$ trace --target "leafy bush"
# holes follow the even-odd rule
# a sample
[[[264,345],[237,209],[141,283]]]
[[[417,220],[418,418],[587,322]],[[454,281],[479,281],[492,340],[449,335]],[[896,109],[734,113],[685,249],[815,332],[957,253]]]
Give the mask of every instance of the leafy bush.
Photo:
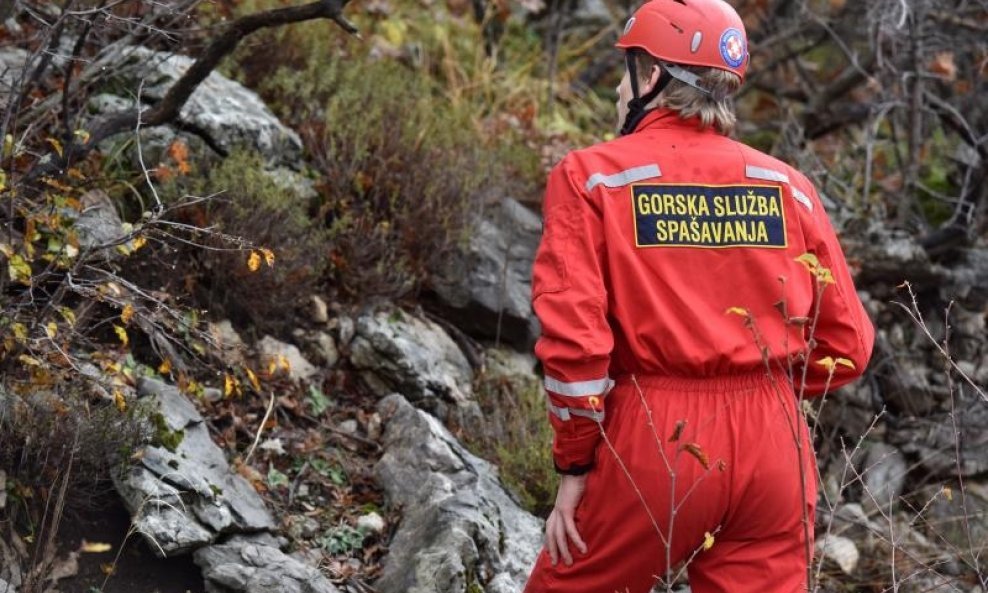
[[[545,399],[541,384],[534,376],[527,378],[520,376],[509,377],[497,372],[480,374],[474,387],[487,424],[484,434],[464,434],[466,444],[478,454],[494,461],[499,466],[501,479],[517,496],[524,507],[539,516],[547,517],[553,506],[559,478],[554,469],[551,449],[553,437],[552,428],[546,418]]]
[[[184,273],[175,275],[170,264],[159,268],[160,282],[176,293],[193,292],[197,305],[209,310],[211,315],[228,317],[243,325],[255,326],[259,332],[278,332],[286,329],[294,311],[313,293],[320,290],[326,268],[328,233],[321,221],[311,219],[307,201],[282,185],[268,174],[259,155],[238,150],[198,175],[194,169],[188,177],[173,177],[163,187],[161,194],[177,201],[184,195],[204,196],[209,199],[176,210],[176,218],[216,232],[195,237],[207,248],[191,245],[161,257],[180,266]],[[259,257],[248,246],[264,247],[275,260],[252,271],[250,256]]]
[[[512,190],[530,191],[530,176],[520,171],[517,163],[538,164],[535,155],[481,135],[468,109],[443,99],[433,84],[398,62],[344,59],[314,64],[311,55],[308,69],[278,68],[262,87],[275,104],[289,107],[287,117],[301,130],[309,155],[321,178],[315,214],[328,231],[329,278],[341,297],[355,300],[376,296],[402,296],[415,291],[439,262],[467,238],[469,230],[488,202]]]

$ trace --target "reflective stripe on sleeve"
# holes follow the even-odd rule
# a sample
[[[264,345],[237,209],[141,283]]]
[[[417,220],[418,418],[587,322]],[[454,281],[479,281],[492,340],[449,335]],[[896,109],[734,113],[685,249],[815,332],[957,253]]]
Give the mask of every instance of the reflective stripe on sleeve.
[[[576,416],[588,418],[596,422],[603,422],[606,413],[602,410],[598,411],[570,408],[557,407],[548,402],[548,410],[564,422],[571,420],[571,416]]]
[[[809,197],[798,189],[794,187],[791,187],[794,199],[809,210],[811,212],[813,212],[813,204]]]
[[[657,164],[652,164],[632,168],[610,175],[605,175],[602,173],[596,173],[590,176],[586,183],[585,187],[588,192],[598,185],[603,185],[609,188],[614,188],[623,186],[650,178],[661,177],[661,170]]]
[[[598,396],[606,395],[614,385],[614,381],[608,377],[594,380],[574,382],[564,382],[550,376],[546,375],[544,381],[544,386],[546,390],[556,394],[568,397],[575,397]]]
[[[746,176],[750,178],[771,181],[783,182],[788,184],[789,180],[788,176],[781,172],[771,169],[769,169],[752,165],[746,165]]]

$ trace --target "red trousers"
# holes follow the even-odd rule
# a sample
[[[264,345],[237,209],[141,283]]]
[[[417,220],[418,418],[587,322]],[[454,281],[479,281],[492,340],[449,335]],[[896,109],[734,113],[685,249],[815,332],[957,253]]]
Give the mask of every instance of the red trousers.
[[[606,419],[603,427],[608,438],[597,447],[595,466],[587,476],[586,491],[576,511],[576,525],[589,550],[584,556],[574,549],[574,564],[552,566],[547,552],[542,550],[526,587],[526,593],[648,593],[671,565],[675,574],[685,561],[692,593],[793,593],[805,591],[808,559],[804,523],[808,522],[811,552],[816,488],[816,467],[811,443],[793,393],[784,377],[769,377],[764,372],[741,376],[701,379],[642,377],[621,379],[606,399]],[[796,434],[802,443],[802,480]],[[713,536],[712,547],[702,549],[707,533]]]

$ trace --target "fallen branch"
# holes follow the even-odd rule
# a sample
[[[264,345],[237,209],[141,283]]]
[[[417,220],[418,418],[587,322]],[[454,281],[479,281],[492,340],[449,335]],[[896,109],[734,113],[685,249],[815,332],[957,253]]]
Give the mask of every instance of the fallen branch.
[[[235,50],[242,40],[258,30],[322,18],[332,20],[349,34],[358,34],[357,28],[343,16],[342,11],[349,0],[319,0],[305,5],[274,9],[241,17],[228,25],[219,36],[213,39],[193,64],[168,90],[160,101],[151,108],[142,111],[140,106],[125,112],[108,115],[95,122],[84,142],[71,142],[60,156],[54,150],[39,161],[27,176],[27,180],[31,181],[62,172],[87,155],[102,141],[119,134],[131,131],[138,126],[149,128],[167,124],[175,120],[192,94],[225,57]]]

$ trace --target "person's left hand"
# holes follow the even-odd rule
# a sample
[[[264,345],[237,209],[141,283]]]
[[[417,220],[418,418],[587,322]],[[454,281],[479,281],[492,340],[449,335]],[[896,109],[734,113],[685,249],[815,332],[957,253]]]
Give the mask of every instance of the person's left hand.
[[[546,547],[549,553],[552,565],[556,565],[560,557],[567,566],[572,565],[573,560],[567,541],[571,541],[582,554],[587,554],[587,547],[578,533],[574,519],[575,511],[584,493],[587,475],[575,476],[563,475],[558,489],[554,508],[547,519],[546,528]]]

